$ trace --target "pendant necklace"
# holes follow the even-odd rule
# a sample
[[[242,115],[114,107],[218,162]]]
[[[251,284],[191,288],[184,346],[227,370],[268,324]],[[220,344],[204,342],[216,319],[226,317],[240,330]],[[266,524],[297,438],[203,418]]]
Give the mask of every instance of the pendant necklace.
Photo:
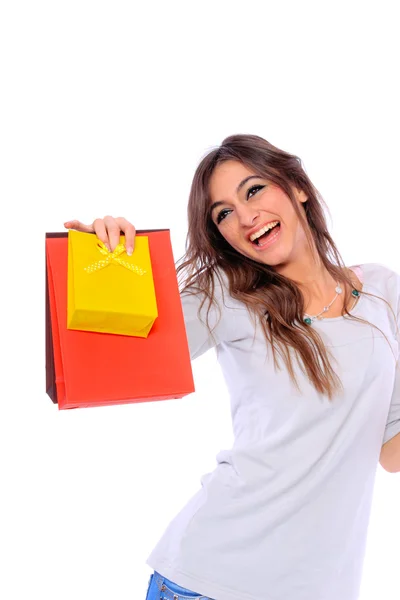
[[[344,291],[338,283],[335,289],[336,294],[332,301],[331,301],[329,305],[325,306],[321,312],[316,315],[312,316],[305,313],[304,316],[305,316],[304,321],[306,324],[311,325],[319,316],[328,311],[331,306],[339,295]],[[358,290],[353,289],[351,293],[355,300],[355,301],[351,309],[351,311],[354,307],[360,294]]]

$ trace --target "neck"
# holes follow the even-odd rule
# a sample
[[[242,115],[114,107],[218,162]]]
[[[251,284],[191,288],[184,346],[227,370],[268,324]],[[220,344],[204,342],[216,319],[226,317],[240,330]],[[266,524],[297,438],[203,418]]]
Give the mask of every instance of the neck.
[[[279,273],[292,280],[299,288],[303,293],[306,305],[310,303],[314,303],[324,305],[334,297],[337,282],[327,270],[317,255],[314,259],[308,260],[293,262],[280,266],[276,269]]]

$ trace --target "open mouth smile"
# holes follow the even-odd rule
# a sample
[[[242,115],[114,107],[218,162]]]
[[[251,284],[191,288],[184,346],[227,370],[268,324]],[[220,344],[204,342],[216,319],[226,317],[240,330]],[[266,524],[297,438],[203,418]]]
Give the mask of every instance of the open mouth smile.
[[[268,246],[272,245],[280,236],[281,226],[279,221],[273,221],[262,227],[252,234],[248,238],[250,242],[255,247],[260,249],[264,249]]]

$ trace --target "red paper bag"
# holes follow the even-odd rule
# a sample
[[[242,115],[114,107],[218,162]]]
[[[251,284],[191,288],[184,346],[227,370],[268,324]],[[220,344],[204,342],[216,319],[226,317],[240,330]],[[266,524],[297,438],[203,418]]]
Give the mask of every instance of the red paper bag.
[[[194,386],[188,344],[170,240],[169,230],[147,230],[136,233],[148,236],[158,310],[158,317],[147,338],[72,330],[67,329],[67,293],[68,233],[46,233],[46,390],[51,399],[62,409],[130,403],[180,398],[195,391]]]

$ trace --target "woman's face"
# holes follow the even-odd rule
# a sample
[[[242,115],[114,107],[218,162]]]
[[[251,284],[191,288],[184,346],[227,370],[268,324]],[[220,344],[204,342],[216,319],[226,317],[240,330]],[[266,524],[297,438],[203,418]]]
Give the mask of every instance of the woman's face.
[[[256,261],[273,266],[284,265],[299,259],[302,253],[308,248],[305,234],[289,197],[275,184],[257,176],[239,161],[231,160],[218,164],[210,178],[211,218],[227,242],[240,253]],[[293,187],[298,202],[303,204],[307,199],[303,192]]]

